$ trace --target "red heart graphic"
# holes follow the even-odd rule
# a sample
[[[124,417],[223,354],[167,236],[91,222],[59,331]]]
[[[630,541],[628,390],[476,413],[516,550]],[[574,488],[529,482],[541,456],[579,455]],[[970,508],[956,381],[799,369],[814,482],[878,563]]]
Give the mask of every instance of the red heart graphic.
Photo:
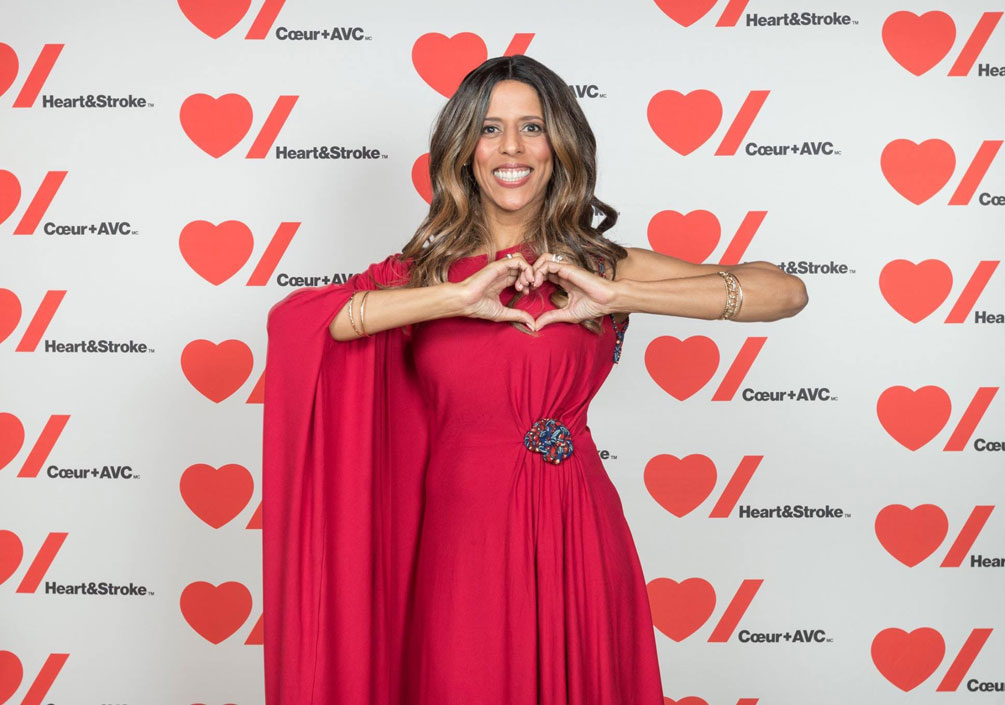
[[[683,155],[687,155],[699,147],[713,134],[720,124],[722,116],[722,105],[715,93],[705,90],[696,90],[686,95],[674,90],[664,90],[653,96],[649,102],[647,110],[647,116],[650,126],[658,137],[673,150]]]
[[[908,11],[898,11],[889,16],[882,26],[882,40],[888,52],[900,65],[912,73],[919,76],[928,71],[946,56],[955,41],[956,31],[955,24],[949,15],[941,11],[930,11],[920,16]]]
[[[673,336],[662,336],[655,339],[648,345],[644,356],[646,368],[653,380],[669,394],[679,400],[685,400],[701,389],[712,377],[719,365],[719,352],[714,342],[706,336],[693,336],[683,341]]]
[[[670,18],[684,27],[688,27],[701,18],[715,5],[716,0],[655,0],[656,5]]]
[[[18,536],[12,532],[7,530],[0,530],[0,584],[6,581],[13,574],[20,564],[23,557],[23,546]]]
[[[0,703],[5,703],[17,690],[23,678],[23,669],[20,661],[14,653],[7,651],[0,651]]]
[[[233,519],[246,507],[253,493],[254,481],[249,471],[241,465],[229,464],[216,468],[202,463],[192,465],[184,471],[180,481],[180,490],[183,500],[193,513],[213,528],[219,528]]]
[[[21,188],[19,182],[13,173],[5,170],[0,170],[0,223],[4,222],[13,212],[17,206],[21,196]]]
[[[427,33],[418,38],[412,48],[412,62],[418,74],[427,84],[442,95],[448,98],[452,97],[462,80],[468,73],[486,60],[488,56],[486,45],[479,35],[468,32],[462,32],[449,37],[439,33]]]
[[[15,51],[8,45],[4,43],[0,43],[0,95],[3,95],[13,83],[16,78],[18,72],[19,66],[18,58]]]
[[[0,342],[3,342],[16,328],[20,320],[22,310],[20,302],[15,293],[7,289],[0,289]]]
[[[933,196],[949,181],[955,169],[955,154],[950,145],[941,139],[929,139],[919,145],[908,139],[899,139],[891,142],[884,148],[881,157],[881,169],[886,179],[895,190],[911,202],[919,205]]]
[[[676,700],[664,696],[664,705],[708,705],[704,699],[695,696],[691,696]]]
[[[706,210],[694,210],[685,215],[673,210],[665,210],[656,214],[649,222],[647,233],[652,249],[663,254],[696,263],[702,263],[712,252],[719,242],[721,234],[721,226],[715,215]]]
[[[231,581],[216,586],[204,581],[197,581],[185,587],[180,598],[180,607],[184,618],[195,631],[212,643],[217,644],[230,636],[242,626],[250,614],[252,606],[252,597],[250,592],[242,583]]]
[[[920,262],[916,265],[907,260],[897,259],[885,265],[879,277],[879,284],[882,295],[892,308],[911,322],[916,323],[928,316],[942,304],[951,291],[953,281],[952,272],[946,264],[938,260],[931,259]]]
[[[419,194],[427,203],[431,204],[432,200],[432,187],[429,163],[429,153],[427,152],[416,159],[412,166],[411,176],[414,187]]]
[[[871,645],[871,656],[876,667],[883,676],[893,684],[904,691],[909,691],[927,679],[941,663],[945,653],[945,643],[940,633],[932,628],[922,627],[909,633],[897,628],[887,628],[877,634]]]
[[[662,506],[677,517],[683,517],[697,507],[708,497],[715,485],[717,475],[715,465],[708,456],[693,454],[680,459],[672,455],[663,454],[654,457],[646,465],[644,472],[644,483],[651,496]]]
[[[181,365],[184,375],[197,390],[212,401],[218,403],[231,395],[239,389],[249,377],[253,366],[253,355],[249,347],[240,340],[226,340],[217,345],[203,338],[188,343],[183,350],[181,357]]]
[[[231,150],[244,138],[251,126],[253,115],[251,106],[243,96],[231,93],[215,98],[206,94],[194,94],[185,99],[180,110],[180,119],[183,130],[198,147],[216,159]]]
[[[877,415],[882,426],[895,440],[911,450],[916,450],[927,443],[939,433],[948,421],[951,411],[951,401],[947,393],[937,386],[926,386],[914,391],[904,386],[894,386],[885,390],[880,396],[877,402]]]
[[[250,0],[178,0],[178,5],[185,16],[193,25],[213,39],[217,39],[235,26],[245,15],[251,4]]]
[[[179,238],[179,245],[183,258],[195,272],[214,285],[218,285],[230,278],[247,262],[253,250],[254,240],[251,231],[244,223],[234,220],[228,220],[216,225],[204,220],[198,220],[190,223],[183,228]]]
[[[942,543],[948,531],[948,520],[942,508],[932,504],[923,504],[911,509],[903,505],[895,504],[886,507],[879,512],[875,521],[875,533],[882,546],[895,558],[909,567],[915,566],[934,552]]]
[[[714,609],[716,600],[714,590],[711,584],[701,578],[691,578],[680,582],[667,578],[658,578],[649,582],[647,587],[654,626],[668,637],[679,642],[691,635],[706,622]]]
[[[17,417],[8,413],[0,413],[0,469],[4,468],[17,454],[23,445],[25,437],[24,427]]]

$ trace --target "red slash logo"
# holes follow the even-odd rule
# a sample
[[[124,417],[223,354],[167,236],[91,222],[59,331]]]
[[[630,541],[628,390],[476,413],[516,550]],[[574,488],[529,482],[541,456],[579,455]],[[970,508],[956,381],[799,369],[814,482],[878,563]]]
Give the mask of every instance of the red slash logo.
[[[46,701],[45,697],[69,656],[67,653],[50,653],[22,699],[22,705],[37,705]],[[5,703],[15,694],[23,681],[24,671],[21,661],[14,653],[7,651],[0,651],[0,703]]]
[[[887,389],[881,394],[877,402],[877,415],[882,426],[896,441],[910,450],[917,450],[933,439],[948,422],[952,407],[949,395],[941,388],[930,385],[913,390],[904,386],[894,386]],[[943,451],[961,451],[965,447],[998,390],[998,387],[981,387],[975,394],[945,446]]]
[[[897,259],[884,266],[879,278],[879,284],[882,295],[894,310],[912,323],[917,323],[935,311],[947,298],[952,288],[953,276],[950,267],[940,260],[930,259],[915,264],[907,260]],[[1000,262],[996,261],[981,261],[975,269],[944,323],[963,323],[970,314]]]
[[[14,100],[13,107],[18,108],[27,108],[33,106],[59,55],[63,48],[64,44],[45,44],[35,61],[20,91]],[[15,82],[19,69],[19,61],[16,53],[8,44],[0,43],[0,95],[4,94]]]
[[[719,365],[720,354],[715,342],[705,336],[695,336],[682,340],[672,336],[662,336],[650,342],[645,353],[645,365],[652,379],[671,396],[683,401],[702,389],[713,377]],[[728,401],[732,399],[767,339],[766,337],[748,337],[730,366],[712,397],[712,401]]]
[[[216,225],[202,219],[190,223],[183,228],[179,238],[179,247],[183,258],[194,271],[211,284],[218,285],[228,280],[246,264],[254,249],[254,239],[248,226],[237,220],[225,221]],[[267,284],[300,226],[300,222],[283,222],[277,229],[247,282],[246,286],[263,286]]]
[[[717,478],[716,467],[711,459],[703,455],[690,455],[680,459],[666,454],[656,456],[647,463],[644,472],[644,483],[651,496],[668,511],[679,518],[691,512],[707,499],[714,489]],[[764,456],[744,456],[734,472],[710,514],[709,518],[726,518],[731,513]]]
[[[716,0],[655,0],[656,4],[668,17],[684,27],[689,27],[707,14],[716,3]],[[717,27],[735,27],[740,17],[745,10],[749,0],[729,0],[721,15],[716,23]]]
[[[250,0],[178,0],[179,7],[186,18],[197,28],[209,37],[216,39],[230,31],[243,19],[251,5]],[[244,39],[263,39],[267,36],[286,0],[265,0]]]
[[[711,584],[704,579],[692,578],[680,582],[667,578],[656,578],[648,583],[647,588],[654,625],[659,631],[675,641],[681,641],[697,631],[710,617],[716,605],[716,594]],[[741,584],[710,635],[707,642],[727,642],[764,580],[758,579],[745,579]]]
[[[469,32],[458,33],[450,37],[436,32],[425,34],[418,38],[412,47],[412,63],[420,77],[431,87],[445,97],[449,98],[453,96],[464,76],[487,59],[488,51],[485,42],[479,35]],[[525,53],[535,34],[514,34],[503,56],[511,56]]]
[[[893,188],[906,199],[917,205],[925,202],[941,190],[953,175],[956,165],[956,154],[949,144],[939,139],[929,139],[919,144],[907,139],[899,139],[891,142],[883,149],[880,162],[883,175]],[[1002,145],[1003,140],[985,140],[979,148],[947,205],[968,205]]]
[[[932,11],[919,15],[909,11],[899,11],[890,15],[883,24],[882,41],[892,58],[905,69],[917,76],[924,74],[938,64],[951,50],[956,37],[956,27],[952,18],[944,12]],[[949,71],[947,76],[967,76],[1002,16],[1003,12],[984,12]]]
[[[67,171],[48,171],[14,230],[14,235],[33,235],[67,174]],[[0,170],[0,223],[4,222],[11,216],[18,206],[22,193],[21,186],[15,175],[8,171]]]
[[[675,90],[664,90],[650,98],[647,110],[647,118],[654,133],[670,148],[682,155],[688,155],[706,142],[717,131],[723,116],[723,107],[718,97],[709,90],[697,90],[685,95]],[[715,156],[734,156],[736,152],[767,97],[771,91],[751,91],[735,117],[715,152]]]
[[[882,546],[895,558],[909,567],[917,565],[935,551],[942,543],[948,532],[948,520],[944,511],[935,504],[923,504],[911,509],[903,505],[895,504],[883,508],[878,514],[875,521],[875,533]],[[940,566],[943,567],[959,567],[970,550],[994,509],[993,505],[975,506]]]
[[[182,128],[188,137],[201,149],[216,159],[227,153],[243,140],[251,128],[253,113],[250,103],[241,95],[233,93],[214,98],[207,94],[193,94],[182,103],[179,116]],[[278,98],[245,157],[249,159],[261,159],[267,156],[299,96],[287,95]]]
[[[891,627],[881,631],[874,637],[871,647],[872,660],[878,671],[892,684],[904,691],[910,691],[930,677],[940,665],[945,655],[946,648],[944,639],[938,631],[929,627],[922,627],[909,632]],[[976,657],[991,634],[992,629],[973,629],[937,688],[936,692],[951,692],[956,691]]]
[[[702,263],[710,256],[720,242],[721,234],[720,222],[714,214],[706,210],[696,210],[685,214],[672,210],[664,210],[653,216],[649,223],[647,232],[649,241],[654,251],[691,262]],[[721,266],[737,265],[742,259],[747,248],[767,214],[767,211],[749,211],[718,261]]]
[[[66,293],[66,290],[49,290],[44,296],[22,336],[20,341],[15,349],[16,352],[34,352]],[[22,310],[20,300],[12,291],[5,289],[0,289],[0,344],[12,334],[20,321]]]
[[[51,451],[70,418],[70,415],[51,415],[42,431],[32,447],[17,476],[33,478],[37,476]],[[15,415],[7,413],[0,413],[0,471],[16,457],[22,448],[26,437],[24,426]]]
[[[50,532],[39,549],[16,589],[16,593],[35,593],[54,559],[68,535],[68,532]],[[21,563],[24,554],[23,546],[19,537],[11,531],[0,530],[0,585],[12,576]]]

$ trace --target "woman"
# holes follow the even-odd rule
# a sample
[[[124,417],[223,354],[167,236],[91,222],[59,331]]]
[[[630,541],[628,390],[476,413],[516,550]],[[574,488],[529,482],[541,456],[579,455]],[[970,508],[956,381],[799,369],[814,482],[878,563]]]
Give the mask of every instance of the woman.
[[[399,705],[603,703],[660,705],[663,701],[645,581],[618,494],[604,470],[586,422],[589,404],[617,360],[631,311],[738,321],[772,320],[796,314],[807,302],[803,282],[762,261],[726,268],[693,264],[638,248],[624,248],[603,237],[617,215],[595,195],[595,136],[564,81],[526,55],[491,59],[470,73],[439,115],[431,141],[430,168],[434,194],[429,215],[400,254],[393,254],[342,285],[295,291],[270,311],[266,386],[263,509],[266,693],[268,705],[319,703]]]

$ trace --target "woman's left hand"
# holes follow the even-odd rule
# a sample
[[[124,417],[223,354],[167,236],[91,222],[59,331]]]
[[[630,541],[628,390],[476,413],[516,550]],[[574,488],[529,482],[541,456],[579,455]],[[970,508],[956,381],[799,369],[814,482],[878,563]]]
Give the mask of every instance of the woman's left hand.
[[[545,279],[559,286],[568,293],[569,299],[564,307],[545,311],[536,320],[534,329],[538,330],[549,323],[560,322],[578,323],[589,318],[595,318],[611,312],[609,306],[615,296],[615,284],[593,272],[566,261],[557,262],[552,259],[552,253],[545,252],[538,257],[531,269],[532,274],[521,272],[513,286],[519,291],[525,292],[540,287]]]

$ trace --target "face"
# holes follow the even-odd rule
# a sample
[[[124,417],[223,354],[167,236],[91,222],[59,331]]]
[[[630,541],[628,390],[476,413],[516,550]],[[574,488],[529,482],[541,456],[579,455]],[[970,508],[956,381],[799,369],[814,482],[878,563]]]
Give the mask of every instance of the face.
[[[523,214],[529,217],[536,213],[544,199],[546,188],[552,174],[552,152],[546,131],[541,104],[535,88],[525,83],[513,80],[505,80],[496,84],[493,89],[480,137],[471,160],[473,172],[480,189],[483,208],[491,215]]]

